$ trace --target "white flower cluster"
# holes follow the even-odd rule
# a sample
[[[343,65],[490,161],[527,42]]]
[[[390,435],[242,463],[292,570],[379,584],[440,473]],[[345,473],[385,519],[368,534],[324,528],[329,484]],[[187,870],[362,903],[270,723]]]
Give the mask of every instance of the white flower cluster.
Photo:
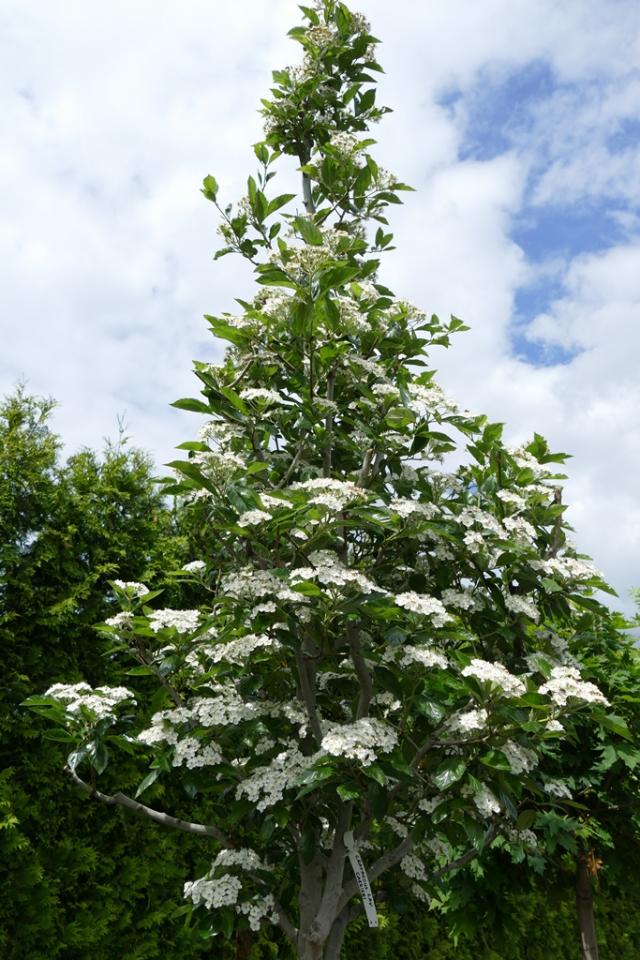
[[[143,584],[138,582],[127,582],[120,580],[114,580],[112,585],[132,596],[141,597],[149,593],[149,588]]]
[[[277,921],[274,898],[270,895],[263,896],[257,895],[238,903],[238,898],[242,885],[241,879],[233,874],[225,873],[217,877],[214,875],[222,868],[237,868],[250,873],[257,870],[264,871],[270,869],[251,848],[243,848],[236,850],[223,849],[216,857],[207,875],[193,882],[186,883],[184,887],[184,896],[191,899],[196,906],[202,903],[210,909],[223,906],[235,906],[236,912],[247,916],[252,930],[258,931],[262,920],[266,917],[273,922]]]
[[[543,785],[543,790],[549,795],[561,799],[565,798],[568,799],[572,799],[572,793],[569,787],[560,781],[548,780]]]
[[[135,698],[132,692],[124,687],[113,687],[103,686],[93,689],[86,681],[71,685],[61,684],[55,684],[48,688],[45,695],[54,699],[63,704],[68,713],[76,714],[84,707],[93,713],[95,719],[100,720],[112,715],[119,704],[125,701],[135,702]]]
[[[453,732],[458,731],[464,734],[470,733],[484,729],[487,723],[488,717],[487,711],[483,708],[479,708],[463,712],[453,717],[449,724],[449,729]]]
[[[224,577],[221,584],[222,592],[237,599],[245,599],[252,600],[270,597],[299,604],[307,602],[306,598],[295,592],[272,572],[268,570],[255,569],[249,565]]]
[[[276,756],[268,766],[259,767],[253,770],[251,776],[241,782],[236,789],[236,799],[246,796],[255,804],[258,811],[262,811],[282,800],[286,790],[298,785],[302,773],[310,767],[314,760],[314,756],[305,757],[300,751],[297,743],[292,742],[287,748]]]
[[[293,491],[302,490],[306,492],[310,492],[309,503],[324,505],[331,510],[340,511],[346,506],[361,499],[366,496],[366,491],[352,482],[329,478],[313,478],[308,480],[294,483],[288,488]]]
[[[400,861],[400,867],[404,874],[411,879],[423,882],[427,882],[429,879],[425,866],[421,859],[415,854],[408,854]]]
[[[276,404],[281,405],[285,402],[281,395],[275,391],[265,388],[245,388],[240,393],[241,399],[249,401],[261,401],[265,404]]]
[[[188,708],[182,707],[171,710],[158,711],[151,717],[151,726],[139,732],[136,739],[142,743],[150,746],[160,743],[166,743],[174,745],[178,742],[178,734],[174,728],[177,725],[190,722],[192,715]]]
[[[126,628],[132,626],[133,617],[133,613],[129,611],[123,611],[105,620],[105,625],[118,628]]]
[[[557,666],[552,669],[550,679],[538,689],[540,693],[549,695],[554,703],[559,706],[566,706],[569,697],[587,702],[608,705],[608,701],[595,684],[588,681],[583,681],[577,668],[572,666]]]
[[[578,580],[589,579],[595,577],[602,577],[601,573],[592,562],[566,556],[560,556],[537,561],[532,561],[531,566],[535,569],[552,576],[557,575],[567,579]]]
[[[316,580],[325,586],[344,587],[352,586],[362,593],[385,592],[372,581],[358,570],[345,566],[334,552],[327,550],[310,552],[309,559],[313,566],[295,568],[291,574],[291,583]]]
[[[399,606],[410,611],[421,615],[430,617],[432,622],[435,627],[440,627],[452,619],[440,600],[429,595],[423,594],[419,594],[414,591],[410,591],[399,594],[395,598],[395,603]]]
[[[508,740],[499,747],[500,752],[506,757],[509,763],[511,773],[515,774],[528,773],[538,765],[538,756],[531,750],[522,746],[514,741]]]
[[[436,667],[442,669],[446,669],[449,665],[446,657],[441,653],[428,646],[422,646],[406,645],[399,648],[402,655],[399,660],[400,666],[407,666],[413,663],[417,663],[425,667],[430,668]]]
[[[230,443],[231,440],[244,436],[244,431],[240,426],[222,421],[212,420],[203,425],[198,432],[198,439],[204,443],[209,443],[223,447]]]
[[[490,818],[492,815],[497,814],[501,811],[500,803],[491,790],[483,783],[481,787],[473,796],[473,801],[481,816],[486,819]]]
[[[490,682],[499,686],[507,697],[517,697],[523,694],[526,689],[524,682],[512,674],[501,663],[492,663],[475,657],[462,671],[462,676],[472,676],[484,682]]]
[[[153,611],[149,617],[149,626],[155,633],[160,630],[173,628],[179,633],[189,633],[195,631],[198,627],[200,615],[198,610],[179,610],[168,608]]]
[[[226,483],[237,471],[246,468],[245,460],[239,455],[230,451],[215,450],[215,451],[200,452],[195,455],[190,462],[199,467],[204,475],[215,483],[221,484]]]
[[[446,606],[464,610],[476,610],[482,606],[482,602],[480,598],[475,596],[472,591],[467,589],[460,591],[452,589],[446,589],[442,592],[441,599]]]
[[[531,541],[535,539],[537,535],[534,527],[526,520],[520,516],[510,516],[504,518],[503,523],[504,528],[508,531],[509,535],[514,537],[518,540],[527,544]]]
[[[417,417],[424,418],[432,416],[439,408],[449,413],[457,413],[458,405],[452,400],[447,397],[439,386],[433,383],[428,386],[415,383],[410,383],[407,388],[411,398],[408,406]]]
[[[506,608],[510,611],[517,614],[522,614],[536,622],[540,619],[540,612],[534,603],[522,596],[505,592],[503,595]]]
[[[229,874],[225,874],[215,879],[209,879],[205,877],[184,884],[184,898],[191,899],[195,907],[202,904],[209,909],[215,909],[236,904],[243,885],[238,877]]]
[[[209,648],[207,652],[214,663],[222,661],[240,663],[249,658],[256,649],[267,647],[275,649],[279,648],[280,644],[276,639],[265,634],[258,635],[251,633],[242,637],[223,643],[219,643]]]
[[[398,741],[396,732],[382,721],[374,718],[362,718],[352,723],[328,725],[328,732],[323,736],[321,747],[327,753],[334,756],[341,756],[357,760],[365,766],[372,764],[376,759],[378,753],[388,753],[395,747]]]
[[[524,509],[526,502],[525,498],[519,494],[511,490],[501,489],[496,492],[496,497],[504,503],[506,503],[515,507],[519,510]]]
[[[408,498],[395,497],[389,504],[389,510],[404,518],[410,517],[415,514],[431,519],[439,514],[439,510],[435,504],[422,502]]]
[[[206,567],[206,563],[201,560],[196,560],[186,564],[182,567],[182,571],[187,572],[193,573],[197,573],[203,571]]]
[[[265,510],[257,509],[252,509],[241,514],[237,522],[239,526],[243,527],[257,525],[268,520],[272,519],[272,515]]]
[[[475,506],[465,506],[458,516],[458,522],[468,529],[476,525],[481,526],[485,531],[487,530],[493,533],[498,537],[502,539],[506,537],[505,531],[497,519],[491,514]]]
[[[371,329],[367,313],[362,308],[358,302],[349,296],[339,295],[334,301],[340,312],[340,332],[341,336],[348,335],[352,336],[361,333],[370,333]]]
[[[397,387],[390,383],[386,382],[376,382],[371,387],[371,392],[376,396],[392,400],[396,400],[400,397],[400,393]]]
[[[215,765],[223,762],[223,756],[219,748],[213,743],[205,744],[197,737],[186,737],[176,742],[172,763],[175,768],[184,765],[189,769]]]
[[[330,147],[343,157],[350,157],[356,150],[359,143],[358,137],[354,134],[343,131],[339,131],[333,134],[329,141]]]

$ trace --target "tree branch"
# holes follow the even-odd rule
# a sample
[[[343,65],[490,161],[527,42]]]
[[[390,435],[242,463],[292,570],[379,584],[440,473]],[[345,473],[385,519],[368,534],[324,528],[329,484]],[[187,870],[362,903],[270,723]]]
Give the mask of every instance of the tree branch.
[[[124,807],[148,818],[166,827],[183,831],[194,835],[210,837],[217,840],[222,846],[234,849],[234,845],[226,835],[215,826],[185,821],[149,807],[130,797],[120,792],[110,795],[102,793],[80,778],[76,771],[67,765],[64,772],[90,797],[108,805]]]
[[[331,477],[332,457],[333,414],[330,409],[325,419],[325,429],[326,435],[323,456],[323,474],[325,478]],[[326,399],[331,403],[333,402],[335,382],[335,371],[332,370],[327,377]]]
[[[368,715],[369,707],[373,694],[373,685],[371,677],[366,665],[357,631],[352,624],[348,624],[346,628],[351,657],[360,685],[360,692],[355,720],[358,720]]]
[[[296,658],[301,695],[305,705],[309,719],[312,732],[319,748],[322,738],[322,732],[317,712],[316,700],[314,687],[311,682],[308,670],[308,662],[302,650],[296,650]]]

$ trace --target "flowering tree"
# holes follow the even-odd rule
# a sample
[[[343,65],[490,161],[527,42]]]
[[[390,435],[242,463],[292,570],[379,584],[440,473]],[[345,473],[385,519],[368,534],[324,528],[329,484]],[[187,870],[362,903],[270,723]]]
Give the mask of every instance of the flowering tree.
[[[554,456],[540,436],[518,451],[503,446],[501,425],[461,410],[436,384],[426,356],[464,325],[454,317],[447,324],[395,296],[379,279],[380,256],[392,244],[385,213],[407,187],[375,163],[367,131],[387,110],[376,105],[376,42],[364,18],[332,0],[302,8],[305,23],[290,32],[303,47],[302,65],[275,72],[271,99],[264,100],[265,140],[254,147],[260,169],[238,206],[220,206],[215,178],[205,177],[203,193],[222,213],[223,255],[236,251],[254,265],[259,291],[240,303],[240,314],[208,317],[213,334],[230,343],[223,364],[195,363],[204,400],[180,400],[174,405],[208,415],[197,440],[182,445],[189,458],[172,464],[182,479],[168,488],[190,497],[206,519],[210,547],[183,572],[210,590],[210,603],[197,610],[161,609],[146,585],[113,582],[122,610],[105,622],[116,652],[137,662],[127,673],[155,677],[159,686],[151,704],[128,689],[57,685],[30,704],[53,719],[75,742],[67,772],[83,790],[104,803],[128,807],[160,823],[201,836],[216,846],[209,873],[185,884],[186,898],[210,910],[210,928],[229,935],[235,925],[276,924],[304,960],[338,957],[346,925],[364,908],[371,926],[392,882],[426,901],[443,876],[462,867],[503,836],[522,853],[531,841],[521,798],[544,785],[537,760],[570,734],[578,711],[605,715],[606,700],[597,687],[556,656],[554,623],[566,628],[601,579],[567,543]],[[120,793],[105,794],[94,784],[115,745],[151,761],[138,796],[162,776],[178,776],[210,813],[203,824],[177,818]],[[302,175],[302,196],[270,193],[280,155],[295,156]],[[463,465],[447,473],[442,462],[460,447],[469,453]]]

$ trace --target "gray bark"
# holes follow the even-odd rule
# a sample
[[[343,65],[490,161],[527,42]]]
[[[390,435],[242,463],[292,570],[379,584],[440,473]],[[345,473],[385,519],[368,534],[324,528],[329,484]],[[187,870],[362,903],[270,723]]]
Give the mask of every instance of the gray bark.
[[[593,906],[593,891],[586,858],[580,855],[577,859],[576,886],[576,895],[577,915],[582,955],[583,960],[599,960],[598,947]]]

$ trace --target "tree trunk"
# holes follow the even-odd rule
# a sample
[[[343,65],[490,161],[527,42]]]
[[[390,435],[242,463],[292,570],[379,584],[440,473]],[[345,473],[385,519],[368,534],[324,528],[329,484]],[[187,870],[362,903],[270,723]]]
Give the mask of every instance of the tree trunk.
[[[577,859],[576,888],[577,915],[582,955],[583,960],[598,960],[598,948],[593,907],[593,892],[586,857],[580,854]]]
[[[323,944],[311,940],[306,937],[301,936],[298,940],[296,955],[298,960],[323,960]]]

